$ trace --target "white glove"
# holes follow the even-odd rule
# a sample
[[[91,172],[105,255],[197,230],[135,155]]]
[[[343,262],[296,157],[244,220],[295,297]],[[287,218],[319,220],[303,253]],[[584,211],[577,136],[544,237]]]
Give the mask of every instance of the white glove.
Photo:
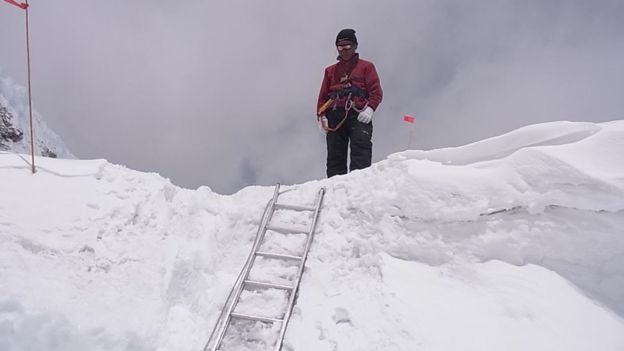
[[[368,106],[361,112],[360,112],[357,118],[358,121],[366,124],[370,123],[372,120],[374,110],[369,106]]]

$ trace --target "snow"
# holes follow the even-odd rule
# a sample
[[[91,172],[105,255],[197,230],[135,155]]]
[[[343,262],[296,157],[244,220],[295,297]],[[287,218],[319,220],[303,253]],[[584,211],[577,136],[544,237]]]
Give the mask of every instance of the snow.
[[[533,125],[462,147],[426,151],[411,150],[395,154],[369,168],[333,178],[283,187],[285,202],[311,206],[319,188],[326,187],[327,192],[295,309],[286,335],[284,350],[608,350],[624,350],[624,158],[624,120],[600,124],[560,122]],[[102,160],[71,160],[38,158],[39,172],[31,176],[25,155],[0,152],[0,350],[203,350],[231,287],[249,252],[266,204],[273,192],[273,187],[248,187],[231,196],[218,195],[205,186],[195,190],[179,188],[157,174],[137,172]],[[254,329],[247,325],[235,326],[226,339],[229,350],[265,349],[276,333],[275,328]],[[264,294],[245,292],[240,310],[278,316],[285,297],[278,292]],[[266,259],[251,276],[284,284],[292,279],[294,267]],[[305,237],[271,232],[263,249],[298,255]],[[275,222],[301,227],[309,218],[286,211],[276,214]]]
[[[22,153],[26,154],[30,153],[30,116],[28,110],[28,97],[26,88],[15,83],[10,78],[2,77],[2,69],[0,66],[0,108],[5,108],[8,115],[12,117],[8,122],[15,128],[23,133],[23,138],[18,141],[6,140],[0,139],[0,150],[7,149],[17,153]],[[61,139],[54,131],[49,128],[39,113],[33,108],[33,130],[36,154],[45,156],[53,154],[61,158],[75,158]]]

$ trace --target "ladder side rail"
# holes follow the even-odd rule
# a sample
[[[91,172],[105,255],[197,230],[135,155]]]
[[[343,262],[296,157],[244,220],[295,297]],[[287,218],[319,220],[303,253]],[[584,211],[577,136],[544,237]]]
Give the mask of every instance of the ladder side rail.
[[[297,295],[308,255],[312,242],[317,223],[319,216],[322,203],[325,192],[325,188],[321,188],[318,193],[317,198],[317,202],[313,217],[313,222],[311,223],[310,230],[302,258],[298,270],[295,282],[288,301],[287,309],[284,315],[279,337],[276,342],[275,351],[280,351],[282,347],[283,341],[288,324],[294,307],[294,303]]]
[[[267,204],[260,224],[258,230],[254,244],[245,264],[239,274],[235,283],[230,292],[219,317],[212,332],[204,351],[218,351],[223,338],[231,320],[231,314],[240,297],[244,282],[247,278],[255,260],[255,254],[266,232],[266,227],[272,217],[279,194],[280,183],[276,184],[272,199]]]
[[[236,282],[237,286],[233,296],[232,303],[228,308],[228,313],[222,330],[220,334],[218,342],[214,351],[217,351],[220,346],[231,321],[231,318],[237,305],[245,285],[246,285],[251,271],[255,262],[257,252],[262,243],[266,233],[268,225],[272,219],[275,211],[275,205],[280,194],[279,191],[280,186],[279,182],[276,186],[273,197],[267,205],[269,209],[267,215],[263,217],[263,221],[260,225],[257,233],[256,238],[244,267],[241,271]]]

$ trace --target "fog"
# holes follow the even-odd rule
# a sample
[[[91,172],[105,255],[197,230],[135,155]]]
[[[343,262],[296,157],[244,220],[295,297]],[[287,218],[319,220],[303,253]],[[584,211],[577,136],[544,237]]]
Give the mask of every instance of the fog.
[[[374,115],[373,163],[406,148],[427,149],[466,144],[532,123],[559,120],[600,122],[624,118],[624,1],[496,0],[477,1],[448,0],[362,1],[184,1],[136,0],[130,1],[60,0],[54,1],[32,0],[30,9],[34,104],[37,109],[80,159],[104,158],[134,169],[161,173],[177,185],[193,188],[203,185],[221,193],[232,193],[247,185],[302,182],[325,177],[325,141],[315,122],[315,106],[324,68],[336,61],[335,36],[341,28],[355,28],[361,57],[375,62],[384,91],[384,100]],[[0,6],[0,66],[4,75],[26,85],[24,12],[3,2]],[[405,113],[417,117],[414,126],[401,121]],[[409,144],[410,128],[414,128],[414,140]]]

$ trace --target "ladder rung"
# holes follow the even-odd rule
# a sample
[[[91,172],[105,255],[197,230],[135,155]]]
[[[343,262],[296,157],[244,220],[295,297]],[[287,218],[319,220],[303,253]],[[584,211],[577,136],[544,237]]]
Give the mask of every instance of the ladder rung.
[[[301,257],[292,255],[275,253],[265,252],[256,252],[256,255],[269,258],[284,259],[300,260],[304,258]]]
[[[298,211],[315,211],[316,209],[315,207],[305,206],[288,204],[284,204],[276,203],[275,206],[276,208],[287,209]]]
[[[270,288],[286,290],[293,290],[293,287],[291,286],[279,284],[269,283],[256,281],[248,280],[243,281],[246,285],[258,287],[263,288]]]
[[[265,229],[270,230],[278,232],[285,234],[294,233],[299,233],[308,234],[309,230],[308,228],[298,227],[284,227],[272,225],[267,225]]]
[[[231,313],[231,317],[236,318],[254,321],[268,322],[270,323],[279,322],[283,322],[283,320],[281,319],[266,317],[248,315],[244,314],[236,313],[232,312],[234,313]]]

